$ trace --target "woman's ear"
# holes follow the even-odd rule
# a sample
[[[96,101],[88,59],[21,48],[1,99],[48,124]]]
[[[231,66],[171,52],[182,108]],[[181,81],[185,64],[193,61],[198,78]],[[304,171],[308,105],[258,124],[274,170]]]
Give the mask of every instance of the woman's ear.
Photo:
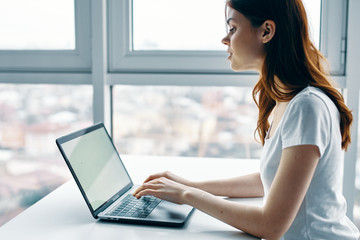
[[[271,20],[266,20],[262,25],[260,28],[261,28],[262,36],[262,41],[264,44],[270,42],[275,34],[276,28],[275,22]]]

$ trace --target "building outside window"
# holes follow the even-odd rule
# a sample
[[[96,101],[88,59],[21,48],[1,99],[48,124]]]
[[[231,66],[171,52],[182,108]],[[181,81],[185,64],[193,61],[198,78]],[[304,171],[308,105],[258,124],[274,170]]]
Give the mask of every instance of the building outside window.
[[[91,106],[91,86],[79,86],[63,85],[59,86],[38,84],[0,84],[0,184],[0,226],[4,223],[43,197],[66,181],[70,179],[70,174],[65,163],[58,154],[55,143],[55,139],[70,132],[89,125],[92,123],[91,117],[92,113]]]

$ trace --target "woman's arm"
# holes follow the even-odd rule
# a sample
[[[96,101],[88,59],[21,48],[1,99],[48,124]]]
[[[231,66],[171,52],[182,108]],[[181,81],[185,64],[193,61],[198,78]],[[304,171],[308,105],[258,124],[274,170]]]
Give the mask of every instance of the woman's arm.
[[[263,187],[260,177],[260,173],[255,173],[247,175],[234,178],[226,179],[195,182],[187,180],[176,175],[171,172],[167,171],[165,172],[159,173],[149,176],[145,181],[145,183],[153,180],[159,178],[163,177],[190,187],[197,188],[210,193],[214,195],[221,196],[240,198],[241,197],[263,197],[264,194]]]
[[[197,188],[218,196],[224,196],[237,198],[246,197],[264,197],[264,192],[262,182],[260,178],[260,174],[259,172],[247,175],[229,179],[217,180],[208,181],[200,182],[196,182],[191,186]]]
[[[255,236],[268,239],[278,239],[283,236],[291,225],[300,207],[309,186],[317,165],[320,154],[318,148],[312,145],[304,145],[287,148],[283,150],[282,156],[278,170],[268,195],[266,203],[264,207],[256,207],[228,201],[217,197],[203,190],[192,187],[186,186],[163,177],[155,179],[143,184],[135,193],[136,198],[145,195],[153,195],[160,198],[182,204],[188,204],[226,223]]]

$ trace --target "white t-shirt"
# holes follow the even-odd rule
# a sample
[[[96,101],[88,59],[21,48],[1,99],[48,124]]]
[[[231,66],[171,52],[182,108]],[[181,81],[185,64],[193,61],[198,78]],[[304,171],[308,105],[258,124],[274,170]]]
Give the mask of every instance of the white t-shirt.
[[[265,200],[278,168],[283,149],[293,146],[300,145],[315,145],[319,148],[320,156],[319,162],[307,192],[297,215],[286,234],[281,238],[284,240],[304,239],[351,240],[359,240],[359,231],[353,223],[346,217],[346,201],[342,194],[343,152],[341,148],[341,141],[339,113],[335,105],[327,95],[319,89],[312,87],[307,87],[299,93],[290,101],[282,118],[275,132],[271,138],[266,139],[260,163],[260,173],[265,193]]]

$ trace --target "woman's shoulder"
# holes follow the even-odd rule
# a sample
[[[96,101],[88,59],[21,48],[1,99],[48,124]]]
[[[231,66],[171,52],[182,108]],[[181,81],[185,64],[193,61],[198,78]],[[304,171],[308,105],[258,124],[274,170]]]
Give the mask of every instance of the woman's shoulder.
[[[320,89],[315,87],[309,86],[305,88],[300,92],[290,101],[289,106],[305,107],[310,108],[318,109],[319,110],[323,108],[327,109],[329,105],[333,105],[333,103],[329,97]]]
[[[319,119],[317,120],[324,119],[327,123],[331,119],[337,119],[339,113],[336,106],[333,102],[321,89],[309,86],[304,89],[300,92],[289,102],[286,113],[287,117],[297,117],[295,118],[301,117],[306,119],[310,118]]]

